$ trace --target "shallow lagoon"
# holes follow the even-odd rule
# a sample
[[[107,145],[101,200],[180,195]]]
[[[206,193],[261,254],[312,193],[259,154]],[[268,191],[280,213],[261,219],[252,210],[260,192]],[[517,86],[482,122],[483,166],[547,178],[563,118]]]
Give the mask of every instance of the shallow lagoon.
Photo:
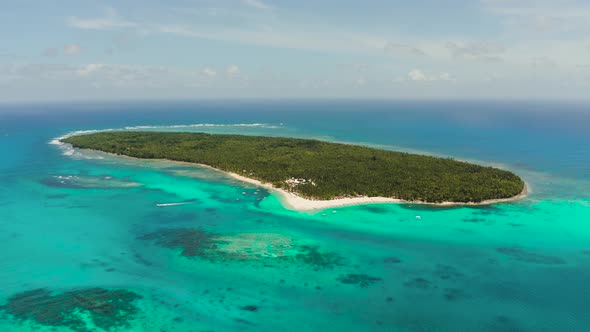
[[[87,110],[83,117],[71,112],[90,106],[78,105],[52,106],[59,116],[0,115],[2,157],[0,165],[0,238],[3,248],[0,269],[0,330],[9,331],[86,331],[103,326],[136,331],[257,331],[284,330],[315,331],[329,328],[344,331],[585,331],[589,323],[586,310],[590,304],[590,187],[588,176],[590,136],[578,130],[581,114],[573,109],[560,124],[548,117],[546,123],[516,106],[512,118],[502,119],[481,111],[485,122],[467,121],[450,111],[446,116],[427,113],[433,105],[369,105],[370,116],[350,110],[338,119],[332,110],[352,106],[324,104],[277,104],[285,113],[269,112],[270,105],[177,105],[174,113],[159,112],[156,106],[129,105],[124,109],[106,105],[106,114]],[[181,129],[323,138],[426,151],[467,159],[502,164],[524,176],[533,192],[523,201],[483,207],[447,208],[391,204],[349,207],[312,212],[297,212],[284,209],[275,195],[209,170],[162,162],[143,162],[92,154],[64,155],[60,148],[47,144],[53,138],[74,130],[116,128],[140,125],[172,125],[195,123],[232,124],[224,126],[199,126]],[[29,314],[48,304],[66,305],[67,316],[50,311],[38,316]],[[499,150],[496,145],[519,132],[527,134],[523,140]],[[525,128],[512,128],[515,119],[535,117]],[[125,315],[117,315],[108,304],[114,301],[127,309]],[[309,110],[308,121],[302,121],[299,109]],[[446,118],[445,127],[440,127],[437,117]],[[261,125],[235,126],[240,123]]]

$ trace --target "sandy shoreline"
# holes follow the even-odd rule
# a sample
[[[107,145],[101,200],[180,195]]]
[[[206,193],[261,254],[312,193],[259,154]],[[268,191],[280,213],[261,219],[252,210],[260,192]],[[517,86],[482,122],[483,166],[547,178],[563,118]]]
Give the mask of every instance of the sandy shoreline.
[[[526,183],[522,192],[518,195],[511,198],[488,200],[477,203],[450,202],[432,203],[417,201],[409,201],[400,199],[383,197],[365,197],[343,198],[328,200],[315,200],[307,199],[282,189],[274,187],[272,184],[239,175],[234,173],[221,170],[208,165],[196,163],[177,161],[165,159],[146,159],[114,154],[102,151],[89,149],[78,149],[101,153],[119,158],[127,158],[140,161],[156,161],[180,164],[197,167],[202,167],[221,172],[237,180],[265,188],[277,194],[281,202],[286,208],[299,211],[307,211],[320,210],[339,207],[356,205],[375,204],[389,203],[398,204],[415,204],[437,206],[476,206],[503,203],[518,200],[523,198],[530,192]]]
[[[518,200],[525,197],[528,193],[528,187],[526,183],[522,192],[518,195],[511,198],[488,200],[477,203],[448,202],[434,203],[430,203],[418,201],[410,201],[399,199],[383,197],[364,197],[344,198],[329,200],[313,200],[307,199],[290,192],[275,187],[271,184],[261,182],[261,181],[245,177],[234,173],[222,171],[207,165],[193,164],[206,167],[212,169],[223,172],[235,179],[262,187],[272,191],[278,194],[281,202],[288,208],[300,211],[305,211],[326,209],[345,206],[371,204],[387,203],[408,204],[416,204],[438,206],[472,206],[487,205],[508,202]]]

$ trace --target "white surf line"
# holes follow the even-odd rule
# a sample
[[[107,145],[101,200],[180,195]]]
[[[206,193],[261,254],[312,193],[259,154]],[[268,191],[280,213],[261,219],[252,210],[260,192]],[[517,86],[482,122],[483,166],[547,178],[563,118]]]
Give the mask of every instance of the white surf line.
[[[157,129],[172,129],[195,128],[199,128],[204,127],[206,128],[211,127],[215,128],[216,127],[258,127],[272,129],[280,128],[280,126],[273,125],[265,123],[250,123],[228,124],[221,124],[203,123],[198,124],[178,125],[154,125],[132,126],[126,126],[120,130],[134,130]]]
[[[238,128],[242,127],[247,128],[255,128],[276,129],[281,128],[283,124],[277,125],[279,126],[266,123],[249,123],[227,124],[199,123],[194,124],[166,125],[151,125],[129,126],[118,128],[113,128],[90,130],[83,130],[73,131],[52,139],[48,144],[57,146],[61,150],[63,155],[90,158],[90,157],[77,153],[75,149],[69,144],[61,142],[61,140],[73,136],[97,133],[101,132],[124,131],[158,130],[165,129],[180,129],[203,128],[212,128],[233,127]]]

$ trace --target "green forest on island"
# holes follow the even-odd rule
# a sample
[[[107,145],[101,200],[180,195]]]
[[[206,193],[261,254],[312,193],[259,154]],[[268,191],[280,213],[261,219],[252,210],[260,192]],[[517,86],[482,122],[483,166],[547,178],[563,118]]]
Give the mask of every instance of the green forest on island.
[[[123,132],[105,132],[69,137],[61,140],[78,148],[91,149],[138,158],[163,159],[204,164],[215,168],[273,184],[276,187],[288,190],[309,199],[329,199],[360,196],[397,198],[406,200],[432,203],[447,202],[479,202],[492,199],[510,198],[521,193],[525,186],[521,178],[509,171],[449,159],[377,149],[363,146],[335,143],[309,139],[173,132]],[[297,179],[298,185],[289,179]]]

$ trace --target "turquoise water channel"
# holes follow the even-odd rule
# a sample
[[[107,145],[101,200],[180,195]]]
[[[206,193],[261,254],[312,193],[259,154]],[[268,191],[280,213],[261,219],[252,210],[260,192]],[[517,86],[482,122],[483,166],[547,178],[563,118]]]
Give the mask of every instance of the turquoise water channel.
[[[318,331],[330,329],[334,331],[588,331],[590,322],[590,176],[590,115],[582,106],[554,105],[560,116],[545,109],[551,106],[530,104],[424,103],[217,103],[132,104],[8,105],[0,107],[0,285],[0,331]],[[487,206],[442,208],[407,204],[378,204],[302,212],[285,209],[274,194],[212,170],[161,161],[141,161],[73,150],[49,143],[55,138],[77,130],[126,129],[131,130],[172,130],[320,138],[453,157],[504,167],[519,173],[531,187],[531,194],[520,201]]]

